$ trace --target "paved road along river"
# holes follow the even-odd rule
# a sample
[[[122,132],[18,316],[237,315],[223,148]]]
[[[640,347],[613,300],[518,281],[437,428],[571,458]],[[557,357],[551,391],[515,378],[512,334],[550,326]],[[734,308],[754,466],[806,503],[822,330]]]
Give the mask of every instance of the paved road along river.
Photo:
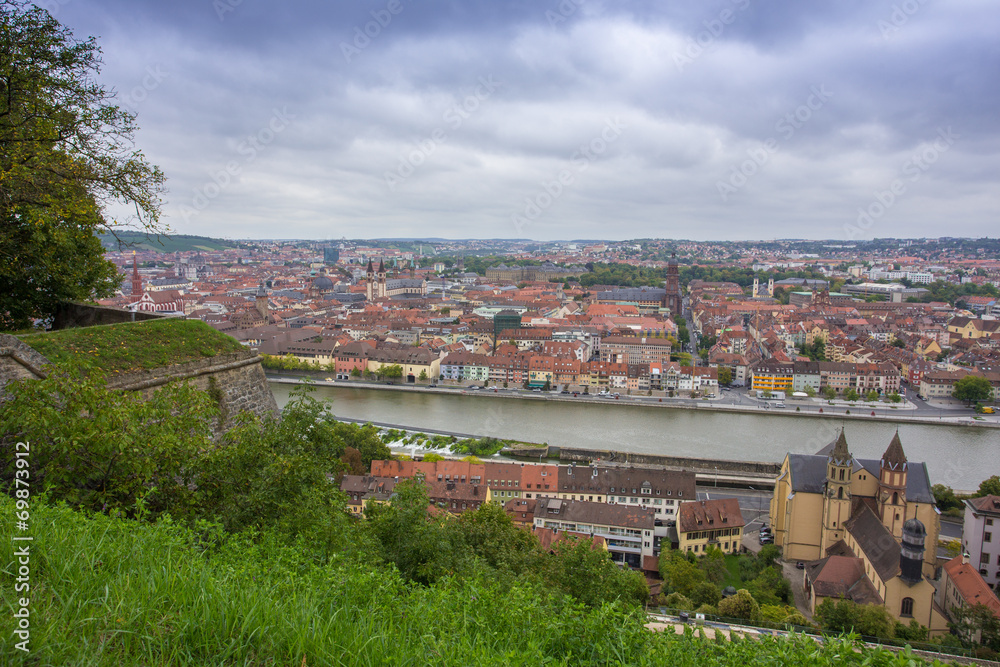
[[[390,391],[352,387],[320,386],[314,395],[331,399],[336,416],[406,426],[508,438],[558,445],[629,452],[779,462],[787,452],[812,453],[833,440],[844,425],[852,453],[859,458],[878,458],[889,444],[897,425],[888,421],[866,422],[828,418],[728,413],[621,404],[580,403],[508,398],[475,393],[452,395],[436,391]],[[928,463],[932,483],[943,483],[957,490],[974,490],[985,477],[1000,473],[1000,429],[903,423],[897,426],[907,458]],[[270,383],[279,406],[286,404],[292,385]]]

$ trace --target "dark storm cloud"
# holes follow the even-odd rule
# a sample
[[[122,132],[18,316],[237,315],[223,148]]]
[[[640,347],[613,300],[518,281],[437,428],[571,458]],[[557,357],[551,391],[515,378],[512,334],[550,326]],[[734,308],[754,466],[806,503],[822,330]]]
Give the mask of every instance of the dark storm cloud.
[[[857,218],[895,179],[905,181],[904,191],[862,231],[865,235],[939,235],[959,211],[967,235],[986,234],[995,229],[998,163],[999,19],[987,2],[934,3],[927,1],[811,3],[716,0],[706,3],[612,2],[432,2],[384,0],[345,3],[295,2],[279,6],[252,0],[207,0],[141,4],[114,0],[53,3],[54,14],[81,35],[99,34],[106,61],[104,77],[140,117],[140,146],[171,178],[165,220],[177,231],[233,236],[325,237],[391,235],[578,237],[680,236],[702,238],[797,236],[838,237],[858,233]],[[942,150],[940,131],[955,137]]]

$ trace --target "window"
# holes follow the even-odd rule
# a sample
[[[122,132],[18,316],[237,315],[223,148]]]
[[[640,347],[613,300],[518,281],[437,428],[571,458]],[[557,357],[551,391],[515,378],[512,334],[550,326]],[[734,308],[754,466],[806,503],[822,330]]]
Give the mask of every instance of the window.
[[[987,526],[992,526],[993,524],[993,520],[988,518],[985,522]]]
[[[989,532],[985,532],[984,534],[983,541],[986,542],[991,542],[991,533]]]
[[[913,610],[913,598],[907,597],[902,599],[900,615],[908,617],[912,616]]]
[[[984,552],[982,553],[981,554],[981,558],[980,562],[983,563],[988,563],[989,561],[989,554],[988,554]]]

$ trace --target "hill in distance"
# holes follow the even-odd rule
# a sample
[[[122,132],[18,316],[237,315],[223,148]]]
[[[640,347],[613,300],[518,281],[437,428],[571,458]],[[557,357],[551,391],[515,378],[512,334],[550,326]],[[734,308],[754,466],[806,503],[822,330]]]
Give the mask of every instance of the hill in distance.
[[[97,236],[105,248],[114,251],[119,250],[119,240],[123,242],[120,250],[149,250],[166,253],[190,251],[216,251],[236,247],[232,242],[207,237],[188,235],[148,235],[142,232],[128,231],[119,231],[116,238],[111,234],[101,234]]]

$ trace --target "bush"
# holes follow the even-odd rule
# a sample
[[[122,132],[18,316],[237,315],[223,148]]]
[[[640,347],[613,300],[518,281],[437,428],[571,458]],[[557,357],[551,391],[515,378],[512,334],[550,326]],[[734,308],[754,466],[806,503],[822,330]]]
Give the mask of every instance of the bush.
[[[692,600],[678,592],[672,592],[664,600],[664,604],[669,608],[678,610],[689,611],[695,609]]]
[[[756,621],[760,620],[761,616],[760,608],[757,602],[746,589],[739,589],[737,594],[723,600],[718,604],[719,615],[725,617],[742,619],[750,621]]]

